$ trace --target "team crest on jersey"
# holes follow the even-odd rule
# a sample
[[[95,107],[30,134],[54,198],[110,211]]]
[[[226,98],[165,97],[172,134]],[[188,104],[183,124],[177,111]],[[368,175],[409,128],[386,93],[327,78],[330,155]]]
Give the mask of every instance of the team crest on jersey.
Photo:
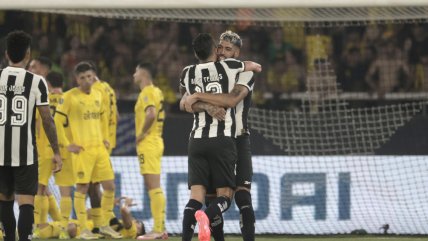
[[[77,173],[79,179],[80,177],[80,179],[84,178],[84,173],[85,172],[81,171]]]

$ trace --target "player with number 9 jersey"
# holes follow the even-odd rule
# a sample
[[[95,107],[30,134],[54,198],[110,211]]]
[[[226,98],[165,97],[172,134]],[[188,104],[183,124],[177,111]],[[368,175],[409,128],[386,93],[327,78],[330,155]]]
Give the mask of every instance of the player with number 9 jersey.
[[[163,107],[164,99],[162,91],[157,87],[153,85],[148,85],[140,93],[135,108],[135,113],[136,135],[137,137],[142,134],[143,129],[146,117],[146,108],[153,106],[156,110],[156,114],[154,122],[149,129],[145,138],[137,144],[137,153],[140,158],[140,165],[143,160],[147,161],[141,167],[141,174],[160,174],[161,164],[160,160],[163,153],[164,147],[162,136],[165,114]],[[153,156],[153,160],[148,160],[146,159]]]

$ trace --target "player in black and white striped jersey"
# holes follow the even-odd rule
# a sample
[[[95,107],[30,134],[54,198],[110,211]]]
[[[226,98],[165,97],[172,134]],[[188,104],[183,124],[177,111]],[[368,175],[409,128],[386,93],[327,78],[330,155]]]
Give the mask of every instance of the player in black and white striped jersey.
[[[252,92],[254,85],[253,72],[244,72],[239,75],[237,82],[229,94],[212,94],[196,93],[186,98],[185,104],[189,112],[198,111],[203,111],[207,109],[226,108],[230,108],[235,107],[236,135],[236,144],[238,155],[236,171],[236,188],[234,198],[239,210],[241,216],[240,221],[240,226],[244,241],[254,241],[255,227],[255,217],[251,199],[251,187],[253,171],[252,168],[251,151],[249,133],[249,129],[247,119],[251,103]],[[239,58],[240,50],[242,46],[242,41],[239,35],[231,31],[226,31],[220,35],[219,43],[217,47],[217,52],[219,59],[232,58]],[[217,220],[212,226],[212,233],[215,240],[220,241],[224,240],[224,236],[222,230],[223,220]],[[206,199],[211,200],[213,195],[209,195]],[[210,189],[207,194],[216,193]],[[222,115],[216,118],[222,118]]]
[[[18,201],[20,211],[18,222],[18,234],[21,241],[31,240],[31,235],[34,218],[33,214],[34,206],[34,196],[37,191],[38,175],[37,149],[35,145],[35,107],[37,107],[41,115],[43,125],[54,153],[54,172],[60,171],[62,166],[58,145],[55,125],[50,112],[48,97],[48,91],[46,82],[42,77],[25,70],[30,58],[31,36],[22,31],[13,31],[6,36],[6,57],[10,65],[0,71],[0,197],[1,220],[5,233],[4,241],[15,241],[16,222],[13,210],[14,200]]]
[[[194,227],[197,219],[199,223],[199,240],[209,240],[210,234],[209,226],[216,216],[220,216],[229,208],[235,185],[235,168],[237,155],[234,138],[236,130],[235,115],[234,109],[227,108],[223,120],[218,120],[212,117],[206,112],[194,113],[194,123],[190,137],[188,150],[189,154],[189,187],[191,191],[190,199],[184,211],[183,224],[183,240],[190,240],[193,235]],[[180,80],[180,84],[187,94],[202,93],[228,93],[235,84],[237,73],[250,70],[261,71],[261,66],[253,62],[243,62],[233,59],[228,59],[216,62],[217,58],[214,41],[209,34],[199,34],[192,43],[196,55],[200,61],[200,64],[188,66],[183,70]],[[205,212],[199,211],[204,201],[207,187],[216,188],[217,198],[211,202]],[[182,104],[180,109],[185,110]],[[192,215],[195,214],[196,220]]]

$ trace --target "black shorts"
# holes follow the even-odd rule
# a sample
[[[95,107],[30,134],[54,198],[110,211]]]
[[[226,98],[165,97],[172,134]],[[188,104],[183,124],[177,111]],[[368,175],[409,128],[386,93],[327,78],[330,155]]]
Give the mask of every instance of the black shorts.
[[[0,166],[0,193],[9,197],[14,194],[27,195],[36,195],[38,186],[38,164],[36,163],[31,165],[25,166],[14,167],[6,166]]]
[[[235,141],[233,138],[221,136],[222,137],[208,138],[191,138],[189,141],[188,151],[189,155],[188,162],[188,182],[189,188],[194,185],[204,185],[206,188],[211,187],[215,189],[225,187],[235,188],[235,171],[237,156]]]
[[[252,178],[253,174],[251,149],[250,140],[250,135],[241,135],[235,139],[237,151],[238,159],[237,157],[236,174],[236,186],[245,187],[251,189]],[[216,192],[214,188],[208,186],[207,191],[208,194],[215,194]]]
[[[250,136],[246,134],[236,137],[236,144],[238,157],[237,161],[236,174],[236,186],[245,187],[250,189],[251,187],[253,172],[251,154]]]

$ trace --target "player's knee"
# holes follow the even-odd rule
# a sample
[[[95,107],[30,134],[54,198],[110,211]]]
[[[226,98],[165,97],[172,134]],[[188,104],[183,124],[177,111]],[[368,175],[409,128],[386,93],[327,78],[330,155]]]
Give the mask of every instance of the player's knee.
[[[251,194],[249,191],[242,189],[240,190],[238,190],[235,194],[235,201],[239,209],[240,209],[245,206],[250,206],[252,205]]]

